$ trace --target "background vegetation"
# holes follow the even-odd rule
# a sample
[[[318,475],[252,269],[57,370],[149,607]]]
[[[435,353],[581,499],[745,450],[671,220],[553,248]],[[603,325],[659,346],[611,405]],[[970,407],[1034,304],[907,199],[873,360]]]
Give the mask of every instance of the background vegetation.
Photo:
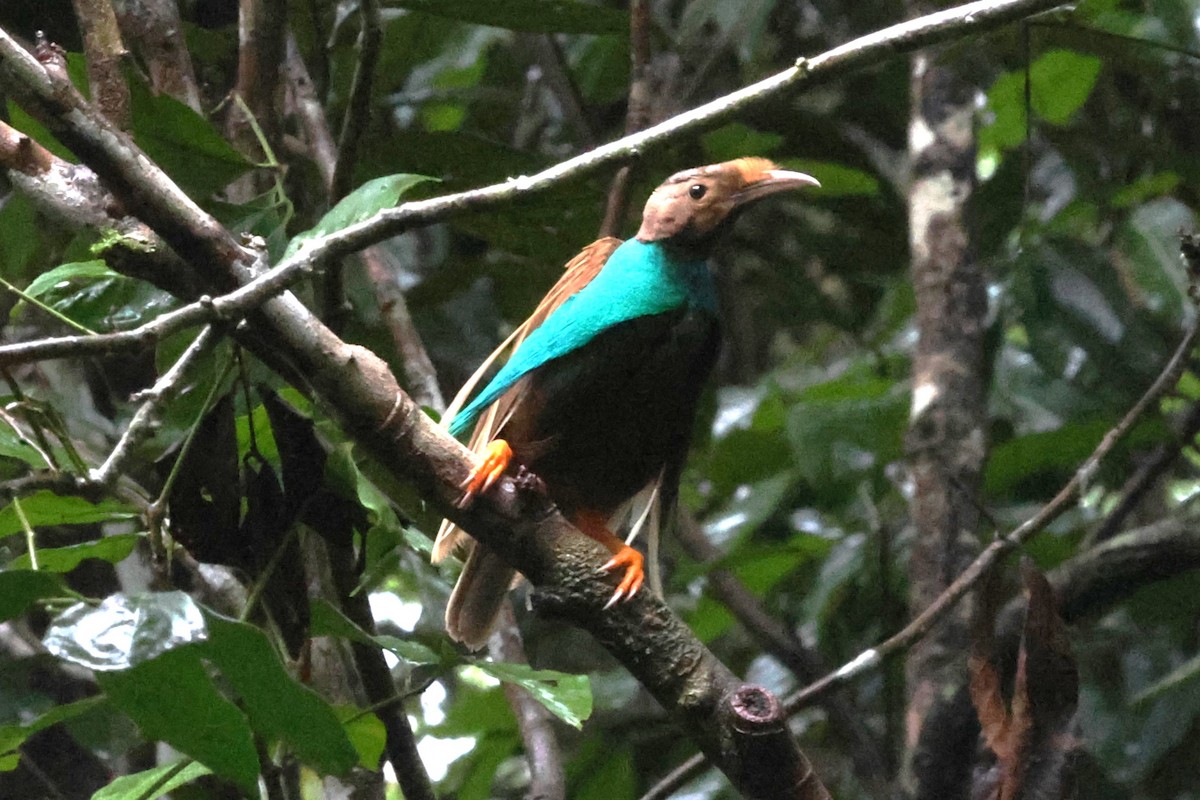
[[[122,775],[101,797],[152,797],[169,777],[180,798],[271,792],[381,794],[386,721],[364,712],[380,702],[347,647],[384,648],[422,759],[441,797],[523,797],[561,763],[566,797],[639,798],[697,749],[642,687],[583,631],[514,605],[529,669],[458,652],[440,630],[453,570],[426,562],[438,514],[362,452],[332,415],[229,339],[201,341],[156,414],[99,486],[73,483],[95,475],[156,382],[198,337],[198,326],[132,352],[1,363],[0,474],[7,502],[0,519],[0,797],[88,797]],[[917,611],[912,587],[931,578],[909,560],[921,532],[910,511],[919,488],[908,469],[922,438],[909,430],[919,329],[909,225],[915,195],[909,131],[940,109],[911,102],[912,63],[902,56],[755,106],[714,127],[641,152],[620,181],[609,169],[483,213],[461,214],[384,241],[293,288],[342,337],[384,357],[432,415],[554,281],[562,265],[603,228],[629,236],[648,190],[677,168],[755,154],[817,175],[824,189],[754,209],[715,259],[727,339],[683,482],[681,533],[662,542],[665,600],[732,671],[784,698],[898,631]],[[917,5],[775,0],[696,0],[623,5],[564,0],[241,3],[276,49],[246,43],[234,1],[179,3],[181,40],[164,36],[163,2],[4,2],[0,27],[31,46],[38,29],[64,50],[68,74],[195,201],[275,262],[302,231],[330,232],[396,202],[480,187],[533,173],[924,10]],[[967,559],[1046,504],[1162,371],[1194,316],[1177,236],[1194,230],[1200,180],[1200,6],[1192,0],[1090,0],[981,35],[961,36],[927,55],[931,68],[952,70],[974,122],[967,258],[982,274],[981,357],[963,363],[984,385],[986,461],[947,501],[974,509]],[[1200,797],[1200,539],[1195,532],[1200,386],[1189,351],[1182,374],[1084,483],[1080,498],[1021,548],[1057,587],[1071,645],[1052,648],[1078,669],[1077,709],[1036,750],[1069,758],[1080,797]],[[181,304],[180,295],[129,275],[84,198],[54,209],[31,184],[19,146],[0,147],[0,334],[5,345],[65,334],[130,330]],[[892,657],[793,717],[793,731],[834,797],[945,796],[922,779],[931,758],[963,794],[1012,762],[994,762],[969,703],[946,709],[962,751],[922,751],[921,670]],[[936,678],[947,694],[963,697],[968,649],[995,661],[1011,700],[1019,618],[1000,609],[1022,586],[1014,557],[971,608],[997,630],[948,640],[960,678]],[[34,111],[9,97],[0,117],[65,161],[79,161]],[[731,797],[726,778],[700,770],[677,796]],[[104,43],[104,9],[115,9],[123,44]]]

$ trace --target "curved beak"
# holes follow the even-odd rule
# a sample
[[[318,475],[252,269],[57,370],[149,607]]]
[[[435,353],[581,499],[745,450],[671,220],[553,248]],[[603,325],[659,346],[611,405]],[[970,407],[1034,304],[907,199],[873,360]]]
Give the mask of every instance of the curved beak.
[[[819,181],[810,175],[796,171],[777,169],[765,171],[765,176],[737,193],[734,197],[735,206],[739,206],[780,192],[811,187],[820,187]]]

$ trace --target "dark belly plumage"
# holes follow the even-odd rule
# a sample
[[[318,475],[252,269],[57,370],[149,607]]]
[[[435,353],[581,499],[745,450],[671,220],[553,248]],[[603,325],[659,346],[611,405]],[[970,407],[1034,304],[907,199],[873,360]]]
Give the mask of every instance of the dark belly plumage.
[[[665,469],[671,498],[691,437],[697,402],[715,359],[720,334],[715,316],[702,311],[681,309],[667,313],[636,318],[607,329],[583,346],[531,371],[511,391],[521,393],[513,414],[498,434],[512,446],[516,460],[541,477],[554,501],[568,514],[584,509],[610,515]]]

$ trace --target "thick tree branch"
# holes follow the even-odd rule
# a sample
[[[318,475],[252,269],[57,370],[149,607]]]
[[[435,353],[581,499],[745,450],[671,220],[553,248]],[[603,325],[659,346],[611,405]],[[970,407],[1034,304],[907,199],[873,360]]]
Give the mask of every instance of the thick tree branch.
[[[987,368],[984,355],[987,309],[986,280],[975,254],[967,208],[975,190],[976,148],[974,134],[977,89],[967,78],[966,56],[939,59],[924,50],[912,58],[909,142],[912,177],[908,190],[911,266],[918,340],[913,359],[913,387],[909,428],[906,438],[909,476],[912,482],[911,515],[916,533],[909,563],[909,611],[914,614],[933,602],[979,550],[982,470],[987,456]],[[937,629],[917,642],[905,663],[908,703],[905,715],[904,759],[911,792],[917,800],[950,800],[966,796],[974,748],[973,727],[955,729],[943,723],[946,709],[967,685],[966,658],[974,609],[967,601],[948,614]],[[922,0],[908,3],[911,11],[929,8]]]
[[[437,512],[446,514],[545,589],[537,598],[541,607],[583,624],[641,680],[740,788],[756,785],[744,772],[755,733],[729,724],[724,708],[737,699],[740,684],[662,603],[644,593],[615,609],[600,613],[612,589],[595,576],[596,567],[608,557],[605,550],[576,531],[540,498],[524,496],[507,479],[471,509],[456,509],[457,486],[472,463],[464,448],[430,423],[373,353],[338,340],[287,294],[266,304],[251,326],[261,334],[254,352],[277,361],[283,354],[295,375],[307,375],[306,386],[337,413],[348,433],[397,478],[410,482]],[[636,150],[692,132],[796,88],[811,77],[827,79],[924,44],[991,27],[1054,6],[1045,0],[977,3],[890,28],[651,129],[512,184],[402,206],[309,245],[305,258],[335,258],[416,224],[506,203],[518,194],[543,190],[566,178],[580,176],[631,156]],[[54,79],[6,36],[0,32],[0,84],[87,162],[122,203],[158,231],[211,289],[227,288],[249,279],[251,256],[221,227],[192,203],[60,78]],[[823,796],[823,789],[806,773],[800,776],[809,798]],[[797,796],[797,788],[783,783],[773,796]],[[786,755],[800,765],[803,758],[792,744]]]
[[[95,105],[119,127],[126,130],[129,126],[131,107],[129,90],[121,70],[121,61],[126,53],[111,0],[73,0],[76,18],[82,33],[90,87]]]
[[[177,2],[173,0],[116,0],[116,12],[120,26],[126,38],[143,59],[149,72],[151,86],[157,92],[164,93],[186,104],[195,111],[201,112],[202,105],[190,54],[184,39],[184,30]]]
[[[644,593],[617,609],[602,611],[612,589],[596,572],[609,553],[573,528],[544,498],[520,496],[508,479],[469,509],[457,509],[458,486],[473,462],[464,447],[435,425],[401,389],[385,365],[370,351],[340,341],[289,294],[265,303],[250,325],[249,348],[272,363],[285,360],[292,376],[337,414],[348,434],[399,480],[409,482],[434,510],[453,519],[485,545],[494,548],[538,586],[548,589],[540,605],[584,625],[641,680],[737,786],[753,785],[754,742],[778,746],[778,736],[757,738],[730,725],[723,710],[743,686],[662,603]],[[0,84],[31,101],[66,143],[81,143],[92,158],[91,164],[125,205],[136,203],[170,235],[207,282],[227,286],[250,274],[248,255],[225,232],[185,198],[173,195],[171,185],[157,185],[161,175],[124,136],[114,134],[72,90],[51,103],[39,94],[39,84],[51,89],[51,78],[37,65],[22,64],[23,54],[7,46],[12,40],[0,33]],[[801,797],[820,798],[825,792],[792,742],[789,757],[803,777]],[[143,181],[155,184],[156,205],[136,187]],[[40,74],[32,88],[20,78],[23,68]],[[797,797],[798,787],[778,785],[778,797]]]

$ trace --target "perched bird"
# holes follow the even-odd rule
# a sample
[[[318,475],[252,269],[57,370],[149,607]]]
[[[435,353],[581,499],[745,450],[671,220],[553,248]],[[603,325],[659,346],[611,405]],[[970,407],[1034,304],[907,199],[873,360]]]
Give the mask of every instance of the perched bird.
[[[475,425],[470,445],[482,458],[463,485],[462,506],[508,471],[521,465],[539,477],[552,500],[574,525],[614,554],[603,569],[622,573],[610,604],[632,596],[644,583],[643,555],[613,533],[612,521],[622,519],[635,495],[649,496],[648,504],[667,512],[672,509],[694,422],[696,404],[718,353],[719,333],[715,285],[706,262],[716,241],[748,203],[781,191],[819,185],[812,176],[781,169],[764,158],[744,158],[676,173],[659,186],[647,200],[639,232],[628,242],[606,237],[588,246],[567,264],[564,274],[531,315],[482,365],[456,397],[443,421],[457,437]],[[471,548],[445,614],[449,635],[473,648],[483,646],[515,571],[446,521],[433,548],[436,563],[465,541]],[[511,351],[509,359],[467,406],[461,407],[495,362]]]

